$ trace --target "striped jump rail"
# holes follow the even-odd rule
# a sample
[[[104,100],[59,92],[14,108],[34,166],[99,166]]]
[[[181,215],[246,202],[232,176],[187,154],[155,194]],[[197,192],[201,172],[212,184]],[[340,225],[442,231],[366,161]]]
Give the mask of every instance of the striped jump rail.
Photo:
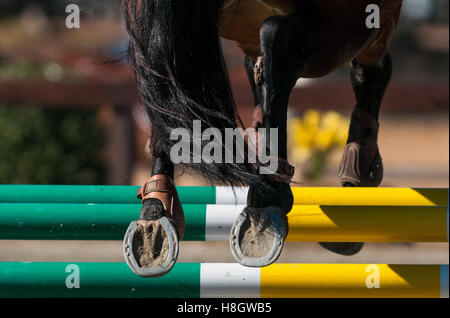
[[[287,241],[336,242],[360,241],[367,242],[448,242],[448,189],[354,188],[293,188],[295,204],[288,217],[290,229]],[[0,239],[54,240],[121,240],[129,223],[139,217],[140,201],[135,198],[138,187],[122,186],[0,186]],[[228,187],[177,187],[186,217],[186,229],[184,241],[227,241],[232,224],[245,205],[247,188],[238,188],[235,193]]]
[[[193,264],[183,263],[177,264],[169,274],[160,278],[147,279],[136,276],[128,268],[125,263],[0,263],[0,297],[18,297],[22,298],[39,296],[44,298],[85,297],[101,298],[128,297],[138,298],[142,297],[163,298],[229,298],[251,297],[272,298],[388,298],[433,298],[448,297],[448,265],[417,265],[355,264],[275,264],[265,268],[249,268],[236,264]]]
[[[448,189],[380,188],[341,188],[319,187],[311,188],[293,187],[294,205],[365,206],[448,206]],[[0,185],[0,203],[86,203],[109,204],[137,204],[141,202],[136,197],[139,187],[135,186],[62,186],[40,185]],[[236,188],[234,192],[230,187],[191,187],[179,186],[177,188],[180,199],[183,204],[217,204],[221,205],[236,204],[246,204],[248,188]]]

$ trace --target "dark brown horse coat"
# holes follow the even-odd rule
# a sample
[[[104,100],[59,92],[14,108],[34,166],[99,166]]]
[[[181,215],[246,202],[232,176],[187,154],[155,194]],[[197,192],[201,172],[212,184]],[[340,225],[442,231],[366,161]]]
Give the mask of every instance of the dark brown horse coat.
[[[265,19],[271,16],[292,14],[297,10],[303,10],[302,14],[308,17],[307,26],[308,37],[305,41],[315,53],[308,62],[302,77],[318,77],[323,76],[348,63],[355,58],[363,65],[374,65],[382,58],[387,51],[398,24],[402,4],[402,0],[263,0],[227,0],[225,4],[219,27],[219,32],[222,37],[236,41],[246,55],[255,58],[260,54],[260,27]],[[381,29],[368,29],[365,24],[367,16],[366,7],[374,3],[379,3],[381,10]]]

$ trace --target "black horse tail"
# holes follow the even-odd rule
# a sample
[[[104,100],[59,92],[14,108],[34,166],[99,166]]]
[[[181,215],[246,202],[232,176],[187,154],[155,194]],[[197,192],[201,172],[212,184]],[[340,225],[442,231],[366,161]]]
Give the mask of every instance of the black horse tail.
[[[192,146],[193,121],[201,120],[202,131],[208,128],[217,128],[224,134],[225,128],[237,128],[240,121],[234,102],[218,33],[218,23],[223,1],[217,0],[122,0],[130,43],[130,57],[140,95],[150,119],[152,126],[151,148],[154,156],[169,158],[172,147],[180,140],[170,140],[171,131],[176,128],[182,128],[190,133]],[[237,186],[256,184],[263,185],[268,177],[258,173],[257,166],[246,159],[243,163],[192,163],[180,163],[181,168],[191,170],[198,173],[211,183],[216,183]],[[225,145],[222,141],[222,154],[226,153]]]

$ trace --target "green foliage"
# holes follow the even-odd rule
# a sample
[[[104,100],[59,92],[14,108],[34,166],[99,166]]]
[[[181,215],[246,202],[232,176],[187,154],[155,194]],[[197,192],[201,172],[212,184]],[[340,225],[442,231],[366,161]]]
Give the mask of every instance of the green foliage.
[[[0,66],[0,79],[5,80],[12,80],[25,79],[30,80],[43,79],[52,82],[68,81],[73,82],[79,80],[79,74],[72,70],[66,69],[57,63],[52,62],[48,63],[41,63],[31,62],[24,60],[18,59],[16,60],[11,60],[1,61]]]
[[[104,165],[100,157],[100,153],[104,143],[101,129],[95,111],[73,111],[49,109],[33,107],[9,107],[0,105],[0,184],[104,184]]]
[[[42,74],[41,67],[37,64],[30,63],[23,61],[19,60],[14,63],[0,63],[0,78],[4,79],[8,79],[37,78],[41,77],[41,72]]]

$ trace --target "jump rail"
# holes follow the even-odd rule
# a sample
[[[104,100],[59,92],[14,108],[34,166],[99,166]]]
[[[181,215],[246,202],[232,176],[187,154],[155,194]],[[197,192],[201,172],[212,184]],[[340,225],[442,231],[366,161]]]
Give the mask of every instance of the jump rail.
[[[224,297],[305,298],[309,297],[332,298],[344,297],[361,298],[403,298],[422,297],[431,298],[448,297],[448,265],[410,265],[318,264],[277,264],[261,269],[243,267],[237,264],[177,264],[171,272],[164,277],[148,279],[139,277],[133,274],[124,263],[0,263],[0,297],[89,297],[140,297],[203,298]]]
[[[390,188],[340,188],[318,187],[316,188],[293,188],[294,200],[295,205],[381,206],[448,206],[448,189]],[[135,196],[139,187],[133,186],[62,186],[40,185],[0,185],[0,203],[86,203],[109,204],[137,204],[141,202]],[[235,192],[229,187],[182,187],[176,187],[182,204],[246,204],[248,188],[236,188]]]
[[[444,207],[415,207],[385,206],[381,207],[329,206],[314,206],[296,205],[288,216],[289,228],[288,241],[318,241],[343,242],[350,241],[377,242],[447,242],[447,219],[448,209]],[[0,203],[0,239],[58,240],[122,240],[128,224],[139,217],[140,204],[106,204]],[[243,205],[213,205],[190,204],[183,205],[186,218],[186,229],[184,241],[227,241],[233,222],[244,207]]]
[[[299,241],[345,242],[352,241],[375,242],[448,242],[448,189],[355,188],[293,188],[295,204],[289,216],[289,232],[288,241]],[[121,240],[128,224],[139,217],[140,203],[135,197],[138,187],[120,186],[0,186],[0,239],[67,240]],[[236,196],[230,188],[222,187],[178,187],[186,218],[186,229],[184,241],[227,241],[232,224],[244,207],[247,189],[243,188],[237,189]]]
[[[262,269],[242,267],[238,264],[177,264],[171,272],[164,277],[148,279],[135,276],[125,263],[9,263],[0,263],[0,297],[162,297],[185,298],[210,297],[281,297],[285,298],[312,297],[374,297],[378,298],[401,297],[448,297],[449,273],[448,265],[324,264],[275,264]],[[293,188],[295,205],[289,216],[289,241],[305,241],[424,242],[448,242],[448,189],[348,188]],[[54,239],[121,240],[129,222],[138,218],[141,203],[135,197],[138,187],[118,186],[18,186],[0,185],[0,239]],[[234,191],[225,187],[177,187],[187,220],[185,240],[198,241],[227,241],[232,224],[245,205],[248,188],[241,188]]]

